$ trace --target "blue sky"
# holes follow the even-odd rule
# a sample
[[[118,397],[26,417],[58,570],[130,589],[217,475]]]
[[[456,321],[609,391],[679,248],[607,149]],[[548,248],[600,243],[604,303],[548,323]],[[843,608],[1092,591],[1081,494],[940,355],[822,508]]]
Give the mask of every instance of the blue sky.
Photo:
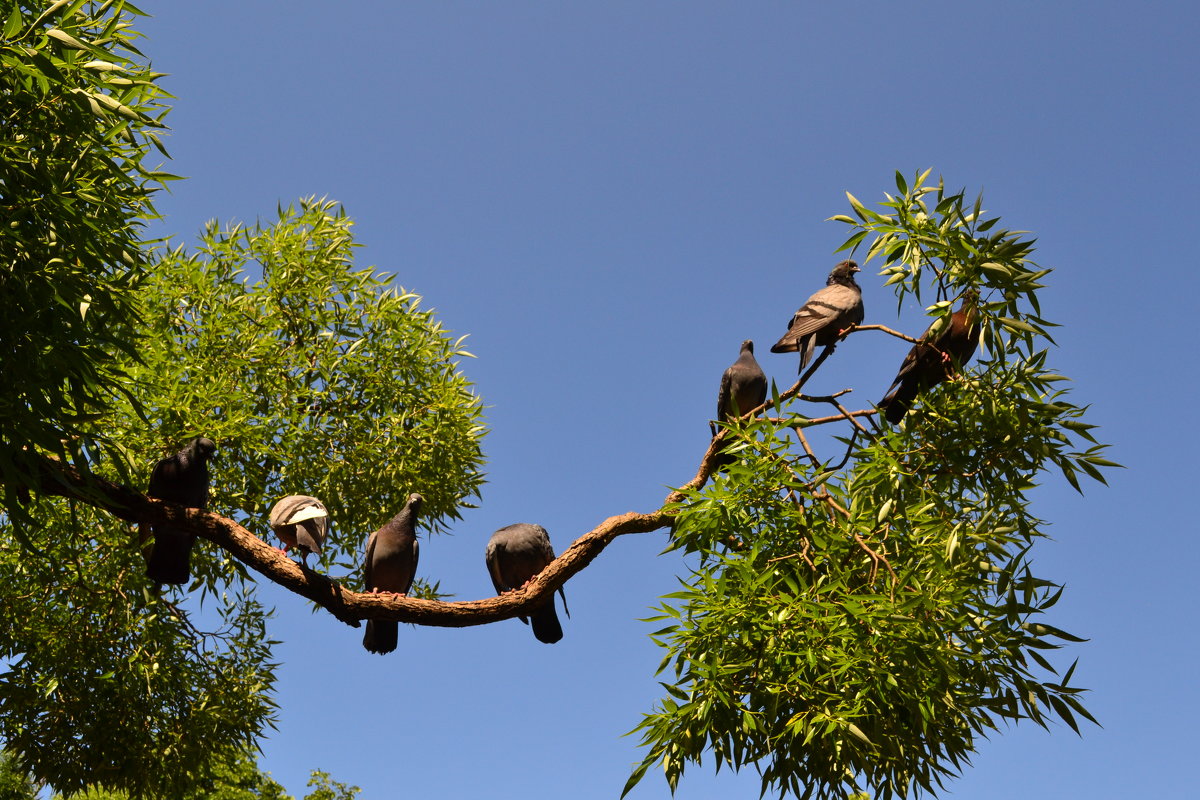
[[[765,353],[798,305],[824,281],[844,232],[825,218],[846,211],[845,190],[872,204],[892,187],[892,174],[932,168],[952,186],[985,192],[986,208],[1039,237],[1037,261],[1055,269],[1040,297],[1046,317],[1062,324],[1052,361],[1126,469],[1079,497],[1060,480],[1046,483],[1034,511],[1054,524],[1034,557],[1039,572],[1068,586],[1052,623],[1092,640],[1067,651],[1102,729],[1015,727],[989,741],[947,795],[968,798],[1177,796],[1189,787],[1198,708],[1193,615],[1195,432],[1188,421],[1199,383],[1190,345],[1198,281],[1190,253],[1197,111],[1196,9],[1182,3],[971,3],[457,2],[257,2],[145,3],[144,47],[177,99],[170,121],[171,171],[188,177],[160,199],[166,230],[190,244],[205,220],[270,221],[277,205],[311,194],[340,200],[357,223],[360,263],[396,273],[478,357],[462,365],[487,404],[489,476],[481,504],[449,535],[422,542],[421,574],[465,599],[491,595],[482,549],[492,530],[518,520],[544,524],[558,549],[611,514],[657,508],[668,488],[689,480],[704,449],[719,376],[746,337],[756,340],[765,370],[784,387],[794,378],[795,358]],[[364,788],[363,796],[615,798],[640,752],[627,732],[660,694],[652,674],[661,656],[640,622],[682,567],[659,533],[621,538],[566,587],[572,611],[563,642],[545,647],[516,621],[468,630],[402,629],[398,653],[380,659],[360,648],[360,635],[284,592],[265,589],[279,646],[279,729],[263,742],[263,766],[298,796],[312,767]],[[884,391],[907,346],[865,334],[845,342],[811,388],[850,388],[864,405]],[[901,310],[870,264],[862,276],[867,320],[921,331],[920,308]],[[758,797],[758,778],[692,769],[678,798]],[[665,783],[652,772],[632,795],[637,800],[668,797]]]

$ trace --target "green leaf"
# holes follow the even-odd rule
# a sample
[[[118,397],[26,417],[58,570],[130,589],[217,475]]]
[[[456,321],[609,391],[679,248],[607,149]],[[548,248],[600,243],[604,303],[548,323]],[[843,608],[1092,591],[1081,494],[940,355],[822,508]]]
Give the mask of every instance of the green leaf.
[[[73,49],[84,50],[89,48],[81,41],[59,29],[50,29],[45,31],[46,35]]]

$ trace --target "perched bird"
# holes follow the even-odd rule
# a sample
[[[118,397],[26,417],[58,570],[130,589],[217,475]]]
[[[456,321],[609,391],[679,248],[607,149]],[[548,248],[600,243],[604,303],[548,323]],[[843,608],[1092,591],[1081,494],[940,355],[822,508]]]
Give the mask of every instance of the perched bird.
[[[309,553],[319,554],[326,539],[329,518],[327,509],[320,500],[310,496],[300,495],[290,495],[277,502],[270,511],[269,524],[275,533],[284,544],[283,551],[287,552],[289,548],[296,548],[301,554],[303,563],[307,566],[306,559]]]
[[[413,493],[409,496],[406,506],[386,524],[369,536],[364,564],[364,580],[366,591],[373,593],[394,593],[405,597],[413,583],[419,556],[419,548],[415,528],[417,517],[424,500],[420,494]],[[397,646],[398,623],[394,621],[381,621],[367,620],[362,646],[370,652],[381,654],[392,652]]]
[[[787,333],[771,348],[771,353],[800,352],[799,372],[802,372],[811,359],[816,346],[833,346],[845,330],[862,322],[864,315],[861,290],[852,276],[861,270],[854,261],[849,260],[838,263],[829,275],[826,287],[812,295],[791,319]]]
[[[208,462],[216,451],[216,444],[208,438],[200,437],[195,439],[175,455],[161,459],[154,467],[149,481],[147,496],[175,503],[181,506],[203,510],[207,508],[209,488]],[[151,528],[154,541],[148,560],[146,575],[160,584],[186,584],[189,580],[189,557],[196,537],[185,531],[165,524],[153,524]]]
[[[493,584],[498,594],[520,589],[553,561],[555,556],[547,531],[538,524],[517,523],[497,530],[491,537],[486,547],[485,558]],[[532,629],[536,638],[543,643],[555,643],[562,638],[563,632],[555,610],[553,595],[531,613]],[[569,616],[564,593],[561,586],[559,590],[563,600],[564,610]],[[529,620],[522,616],[521,621],[529,624]]]
[[[766,376],[753,355],[753,340],[746,340],[742,342],[739,358],[723,373],[718,396],[716,421],[725,421],[748,412],[765,403],[768,385]],[[722,454],[716,465],[721,466],[732,461],[732,457]],[[715,423],[710,423],[711,434],[715,437],[720,429]]]
[[[922,336],[922,342],[914,345],[907,354],[887,394],[878,404],[888,421],[895,424],[901,421],[918,395],[944,381],[954,374],[955,367],[965,365],[973,355],[978,345],[981,327],[978,309],[978,292],[972,289],[965,293],[958,309],[953,312],[948,323],[932,342],[928,340],[933,332],[933,324]]]

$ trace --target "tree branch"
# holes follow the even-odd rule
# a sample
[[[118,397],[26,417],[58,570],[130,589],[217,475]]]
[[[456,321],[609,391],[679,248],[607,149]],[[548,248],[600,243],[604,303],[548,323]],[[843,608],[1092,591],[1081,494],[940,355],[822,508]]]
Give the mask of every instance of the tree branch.
[[[628,513],[610,517],[572,543],[567,549],[523,588],[503,595],[476,601],[447,602],[350,591],[332,579],[301,566],[237,523],[218,514],[186,508],[146,496],[126,487],[92,475],[85,476],[72,467],[49,457],[40,463],[41,492],[76,499],[107,511],[123,519],[144,524],[165,523],[211,541],[271,581],[322,606],[340,621],[357,628],[363,619],[386,620],[442,627],[466,627],[494,622],[518,616],[526,616],[586,566],[618,535],[655,531],[671,524],[671,514],[661,509],[649,514]]]
[[[849,333],[874,330],[881,331],[914,344],[928,343],[920,339],[907,335],[883,325],[876,324],[870,325],[862,325],[854,327]]]
[[[486,624],[518,616],[526,616],[592,562],[611,541],[623,534],[650,532],[671,526],[674,513],[667,507],[684,499],[686,490],[701,488],[711,475],[727,431],[723,429],[713,437],[694,478],[667,497],[662,507],[648,514],[629,512],[608,518],[576,540],[522,589],[481,600],[452,602],[350,591],[338,582],[297,563],[236,522],[218,514],[183,507],[149,497],[130,488],[81,471],[52,457],[38,456],[39,488],[43,493],[75,499],[104,510],[124,520],[144,524],[168,524],[212,542],[272,582],[323,607],[337,619],[353,627],[359,627],[362,619],[385,620],[440,627],[465,627]],[[841,420],[872,414],[876,411],[847,411],[835,400],[848,389],[830,396],[801,398],[816,402],[831,402],[842,414],[803,421],[804,427]],[[828,346],[794,385],[778,397],[781,402],[795,396],[835,348]],[[775,405],[771,400],[741,416],[745,419],[753,418]]]

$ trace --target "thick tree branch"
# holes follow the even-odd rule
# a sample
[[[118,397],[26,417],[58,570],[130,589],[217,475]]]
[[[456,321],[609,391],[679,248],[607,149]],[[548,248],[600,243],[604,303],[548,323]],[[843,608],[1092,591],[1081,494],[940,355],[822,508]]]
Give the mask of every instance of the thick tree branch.
[[[530,614],[532,610],[591,562],[615,537],[623,534],[648,532],[670,526],[672,516],[661,509],[650,514],[627,513],[609,518],[579,538],[521,590],[482,600],[451,602],[355,592],[322,575],[302,567],[234,521],[214,513],[185,508],[156,499],[95,476],[84,476],[72,467],[47,457],[41,464],[41,490],[45,493],[72,498],[105,510],[125,520],[148,524],[165,522],[215,543],[258,573],[281,586],[320,605],[341,621],[357,628],[363,619],[387,620],[443,627],[468,627]]]
[[[218,514],[183,508],[93,475],[84,475],[68,464],[44,456],[39,466],[41,492],[72,498],[107,511],[127,521],[145,524],[167,523],[212,542],[255,571],[275,583],[320,605],[342,622],[357,628],[363,619],[386,620],[442,627],[469,627],[527,615],[593,561],[616,536],[632,533],[645,533],[671,526],[673,515],[670,506],[685,499],[684,491],[702,487],[711,475],[727,432],[723,428],[712,440],[693,479],[667,497],[662,507],[646,514],[632,512],[610,517],[577,539],[522,589],[482,600],[447,602],[411,597],[353,592],[334,580],[301,566],[236,522]],[[830,402],[843,412],[839,415],[803,421],[805,427],[877,413],[873,411],[846,411],[835,399],[845,391],[824,397],[800,397],[816,402]],[[835,348],[826,347],[797,383],[779,396],[781,402],[799,395],[801,388]],[[775,406],[771,400],[743,415],[747,420]]]

